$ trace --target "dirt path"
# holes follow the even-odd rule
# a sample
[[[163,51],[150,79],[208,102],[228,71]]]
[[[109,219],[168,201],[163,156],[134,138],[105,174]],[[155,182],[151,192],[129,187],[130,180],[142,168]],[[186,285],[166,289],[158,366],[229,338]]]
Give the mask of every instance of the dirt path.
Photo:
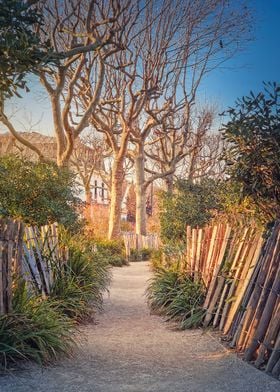
[[[85,336],[81,349],[75,358],[64,362],[58,366],[41,370],[34,366],[29,370],[0,378],[0,392],[37,392],[41,391],[52,392],[158,392],[227,392],[280,392],[280,383],[241,361],[234,355],[229,353],[212,337],[199,331],[173,332],[160,318],[150,315],[145,303],[144,291],[149,272],[147,263],[135,263],[128,267],[114,270],[114,278],[110,296],[106,301],[104,314],[98,317],[100,323],[85,328]]]

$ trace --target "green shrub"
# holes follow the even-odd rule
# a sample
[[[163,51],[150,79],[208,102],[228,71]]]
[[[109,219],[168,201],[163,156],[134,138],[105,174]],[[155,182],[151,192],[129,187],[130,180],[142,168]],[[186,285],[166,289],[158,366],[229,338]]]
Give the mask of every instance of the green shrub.
[[[198,184],[193,184],[181,179],[176,185],[176,191],[172,194],[166,192],[161,195],[160,215],[161,237],[164,241],[173,243],[179,241],[186,241],[186,226],[188,225],[193,227],[205,225],[213,217],[213,211],[219,208],[218,191],[217,193],[218,185],[217,181],[211,180],[205,180]]]
[[[78,321],[85,321],[93,314],[95,310],[101,310],[103,301],[103,293],[107,288],[110,282],[110,275],[108,262],[103,255],[93,251],[93,247],[84,237],[80,236],[70,237],[64,232],[64,241],[69,250],[69,259],[67,263],[61,263],[58,259],[55,263],[54,268],[54,282],[52,286],[50,296],[56,309],[61,311],[66,315]]]
[[[201,280],[180,271],[177,263],[168,269],[164,268],[158,268],[150,282],[146,293],[149,306],[154,313],[165,316],[167,321],[172,320],[178,323],[178,328],[183,329],[197,327],[201,324],[205,312],[202,307],[205,297],[205,288]]]
[[[162,267],[163,250],[161,249],[157,250],[154,250],[151,256],[150,260],[151,266],[153,271],[156,271],[157,269]]]
[[[227,174],[235,181],[241,185],[242,196],[251,198],[251,210],[254,203],[262,213],[263,216],[268,222],[280,217],[280,130],[279,126],[280,120],[280,86],[279,82],[269,82],[263,84],[263,90],[256,94],[252,92],[247,96],[241,98],[236,101],[234,107],[229,108],[225,113],[229,121],[223,126],[222,131],[228,147],[225,151],[224,156]]]
[[[130,259],[132,261],[146,261],[150,259],[153,253],[153,251],[152,249],[144,248],[143,249],[137,250],[138,249],[133,249],[131,250]]]
[[[109,264],[114,267],[122,267],[129,264],[127,260],[124,256],[116,255],[106,255],[106,253],[102,256],[105,257]]]
[[[25,222],[32,225],[43,225],[57,221],[67,226],[73,231],[79,224],[78,215],[75,209],[79,203],[77,196],[77,188],[74,175],[70,171],[65,168],[59,168],[53,163],[39,163],[31,162],[25,159],[20,159],[14,156],[0,157],[0,217],[4,216],[20,219]]]
[[[37,297],[28,297],[25,285],[21,282],[15,290],[15,294],[13,300],[13,312],[0,317],[0,366],[5,368],[11,364],[19,360],[33,360],[41,364],[46,364],[57,359],[62,355],[68,355],[74,346],[73,333],[74,324],[71,320],[55,310],[50,302]]]
[[[114,240],[98,240],[100,241],[95,241],[95,244],[98,251],[107,251],[111,253],[109,254],[116,254],[120,255],[123,254],[124,248],[123,242],[122,241]]]
[[[73,337],[74,328],[78,322],[86,321],[93,315],[94,311],[102,309],[103,295],[110,282],[110,267],[106,258],[100,252],[96,252],[92,243],[81,235],[72,235],[67,231],[60,229],[60,244],[67,246],[69,253],[69,259],[67,263],[60,259],[56,259],[51,255],[43,255],[47,263],[53,270],[53,280],[48,297],[43,299],[35,290],[32,296],[28,296],[24,283],[16,284],[13,299],[13,313],[0,317],[0,366],[5,367],[11,362],[15,362],[20,359],[29,359],[45,364],[57,359],[60,354],[68,354],[74,344]]]
[[[203,227],[220,214],[224,214],[231,223],[235,216],[239,222],[240,216],[249,218],[249,222],[253,217],[255,218],[258,214],[253,205],[246,206],[246,202],[240,196],[240,186],[236,183],[229,181],[219,181],[211,179],[203,180],[199,183],[191,183],[185,180],[181,180],[177,182],[175,192],[171,194],[167,192],[162,192],[160,200],[160,214],[161,238],[165,244],[169,244],[173,247],[182,244],[186,242],[186,226],[197,227]]]
[[[122,241],[112,240],[102,240],[98,241],[94,241],[94,244],[97,251],[101,256],[105,258],[110,265],[120,267],[128,264],[125,253],[125,250],[124,245]]]
[[[177,246],[186,245],[186,227],[191,226],[192,228],[201,227],[222,216],[224,221],[228,221],[232,225],[237,225],[241,221],[248,225],[253,220],[261,226],[265,223],[267,219],[251,197],[242,195],[242,185],[230,179],[225,181],[221,180],[218,181],[211,179],[204,179],[198,183],[191,183],[185,180],[181,180],[177,182],[174,193],[162,192],[160,196],[160,224],[161,238],[164,244],[168,244],[172,248]]]
[[[172,268],[175,264],[179,268],[183,269],[184,267],[185,255],[186,247],[184,243],[178,242],[174,244],[167,243],[162,246],[160,250],[153,252],[151,259],[151,264],[154,271],[160,270],[163,268],[167,269]]]

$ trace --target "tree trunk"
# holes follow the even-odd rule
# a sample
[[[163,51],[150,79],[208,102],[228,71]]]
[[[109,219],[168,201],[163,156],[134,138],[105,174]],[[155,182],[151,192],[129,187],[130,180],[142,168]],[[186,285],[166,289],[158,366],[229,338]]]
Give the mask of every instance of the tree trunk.
[[[136,154],[135,159],[135,183],[136,205],[136,227],[135,225],[136,234],[146,235],[146,199],[145,176],[145,172],[144,167],[145,163],[144,159],[144,149],[142,145],[138,145]]]
[[[115,239],[119,237],[121,233],[121,214],[123,191],[123,183],[124,175],[123,162],[123,158],[121,159],[116,159],[112,171],[111,199],[110,207],[109,222],[108,239]]]
[[[54,127],[54,131],[56,136],[57,152],[56,150],[57,156],[57,165],[60,167],[64,166],[63,155],[63,153],[65,149],[65,136],[64,136],[62,120],[61,115],[61,110],[59,98],[59,95],[55,94],[51,94],[51,98],[52,114]]]
[[[172,194],[174,189],[174,176],[173,174],[170,174],[165,178],[166,190],[169,194]]]
[[[84,216],[87,221],[90,222],[92,221],[92,216],[91,212],[92,204],[92,195],[91,191],[90,184],[83,181],[84,188],[85,192],[85,201],[86,203],[84,211]]]
[[[86,203],[87,205],[91,205],[92,199],[92,194],[91,189],[89,184],[86,184],[85,187],[85,197]]]

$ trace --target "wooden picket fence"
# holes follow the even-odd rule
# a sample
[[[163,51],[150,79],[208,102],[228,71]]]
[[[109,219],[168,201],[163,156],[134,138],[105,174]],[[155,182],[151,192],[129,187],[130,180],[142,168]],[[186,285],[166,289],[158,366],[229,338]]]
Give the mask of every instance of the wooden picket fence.
[[[8,313],[12,310],[12,288],[13,282],[12,277],[16,270],[21,269],[22,255],[22,244],[24,227],[22,223],[15,221],[10,221],[0,220],[0,315]]]
[[[23,250],[23,260],[21,273],[30,288],[34,290],[39,294],[44,295],[48,295],[50,292],[50,288],[53,282],[53,268],[56,262],[66,262],[67,258],[67,251],[61,248],[58,243],[58,228],[56,223],[53,224],[40,227],[41,228],[36,227],[26,226],[24,231]]]
[[[243,227],[233,228],[226,224],[219,224],[200,229],[187,228],[187,245],[184,268],[194,276],[202,278],[207,289],[207,293],[204,305],[205,312],[204,327],[211,326],[219,329],[223,335],[223,339],[228,341],[231,347],[243,353],[245,360],[253,362],[257,368],[262,368],[276,376],[280,377],[280,222],[276,222],[268,239],[264,240],[262,231],[255,227]]]
[[[145,249],[159,249],[160,245],[159,235],[155,234],[156,233],[146,235],[146,236],[133,233],[134,232],[126,232],[124,233],[123,234],[123,238],[125,246],[126,252],[126,256],[129,258],[131,254],[131,250],[134,249],[138,250]]]
[[[44,296],[49,294],[53,279],[53,269],[54,263],[61,262],[67,262],[68,256],[68,251],[58,246],[58,231],[57,224],[48,225],[40,228],[36,227],[24,226],[21,222],[9,220],[0,219],[0,314],[6,314],[12,310],[13,285],[14,273],[26,280],[27,288],[31,291]]]

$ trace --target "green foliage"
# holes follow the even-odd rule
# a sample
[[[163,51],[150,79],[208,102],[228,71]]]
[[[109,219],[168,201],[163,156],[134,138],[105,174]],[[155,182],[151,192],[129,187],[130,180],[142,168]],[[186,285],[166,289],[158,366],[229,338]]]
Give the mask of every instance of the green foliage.
[[[132,249],[131,252],[130,257],[130,261],[149,261],[153,254],[153,250],[151,249],[145,248],[137,250],[138,249]]]
[[[0,158],[0,217],[6,216],[20,219],[29,224],[38,225],[42,225],[57,221],[69,227],[73,227],[78,224],[78,217],[76,211],[76,207],[79,201],[76,195],[76,186],[74,176],[70,171],[64,168],[59,168],[53,163],[36,163],[10,156]]]
[[[176,189],[174,194],[164,193],[161,196],[160,220],[161,226],[161,236],[164,241],[185,241],[186,233],[186,226],[189,225],[193,227],[206,225],[213,216],[215,212],[221,208],[218,189],[219,189],[219,182],[212,180],[205,180],[198,184],[194,184],[181,180],[176,185]]]
[[[74,343],[73,335],[78,323],[89,320],[95,311],[102,309],[104,291],[106,291],[110,282],[110,269],[107,260],[100,254],[94,251],[92,243],[81,235],[72,235],[69,231],[60,229],[60,244],[66,246],[69,250],[69,263],[59,259],[53,259],[52,255],[44,255],[45,260],[52,269],[54,281],[51,287],[50,294],[46,299],[36,295],[28,294],[24,283],[15,281],[15,289],[13,295],[13,312],[0,318],[0,366],[4,367],[19,360],[33,360],[41,364],[45,364],[57,359],[62,354],[67,355],[71,350]]]
[[[222,214],[224,219],[234,225],[239,224],[241,220],[245,224],[250,224],[253,219],[255,223],[262,225],[266,222],[266,218],[258,206],[252,198],[243,196],[240,183],[229,180],[225,181],[210,180],[204,180],[196,184],[189,183],[186,181],[178,181],[175,191],[172,195],[166,192],[161,195],[160,217],[161,229],[161,237],[163,241],[170,249],[165,249],[168,253],[177,252],[176,248],[183,246],[186,240],[186,226],[197,227],[201,227],[218,217],[220,220]]]
[[[154,250],[151,256],[150,260],[150,264],[152,268],[153,271],[157,271],[162,265],[163,254],[163,250],[162,248],[158,250]]]
[[[37,27],[37,31],[42,28],[42,17],[38,10],[30,5],[26,1],[20,0],[0,0],[0,90],[4,97],[12,97],[14,94],[19,95],[17,90],[24,88],[28,91],[25,78],[26,73],[36,71],[41,66],[54,59],[51,53],[50,45],[49,41],[42,42],[39,34],[34,32],[34,28]]]
[[[168,269],[173,268],[174,265],[177,265],[179,269],[179,265],[183,266],[185,258],[186,250],[186,245],[182,242],[170,243],[168,242],[162,246],[160,250],[153,252],[151,259],[151,264],[153,271],[157,272],[157,271],[163,269],[161,268]]]
[[[68,355],[71,351],[74,345],[73,334],[73,323],[71,320],[55,310],[50,302],[37,297],[28,297],[25,287],[23,283],[19,283],[17,287],[13,300],[13,312],[6,315],[0,316],[0,367],[6,368],[11,363],[21,360],[33,360],[41,364],[45,364],[57,359],[62,355]]]
[[[63,236],[63,241],[69,250],[69,261],[66,265],[58,260],[54,266],[54,283],[52,287],[50,297],[56,309],[58,309],[64,314],[78,321],[84,321],[90,318],[95,310],[101,310],[103,301],[103,293],[107,288],[110,282],[109,266],[107,260],[98,253],[94,252],[91,244],[85,238],[80,235],[70,237],[66,231]]]
[[[122,241],[116,240],[95,240],[94,243],[96,250],[100,257],[102,257],[107,260],[107,261],[110,265],[120,267],[128,264],[126,258],[124,245]]]
[[[205,312],[202,307],[205,297],[205,288],[201,280],[193,277],[185,273],[180,271],[179,263],[176,263],[168,268],[160,267],[158,265],[153,277],[150,281],[147,291],[147,297],[148,303],[152,311],[160,315],[165,316],[168,321],[170,320],[175,321],[180,329],[192,328],[200,326]]]
[[[237,100],[235,108],[231,108],[225,113],[230,117],[230,121],[224,126],[223,132],[225,138],[229,143],[229,147],[225,156],[228,173],[234,180],[242,185],[243,195],[251,197],[259,208],[272,218],[280,215],[280,210],[279,206],[280,202],[280,85],[276,83],[266,83],[264,86],[264,91],[256,95],[252,92],[247,96]]]
[[[116,240],[96,240],[95,243],[97,250],[101,252],[106,251],[110,253],[111,254],[122,254],[124,250],[124,246],[122,241]]]

